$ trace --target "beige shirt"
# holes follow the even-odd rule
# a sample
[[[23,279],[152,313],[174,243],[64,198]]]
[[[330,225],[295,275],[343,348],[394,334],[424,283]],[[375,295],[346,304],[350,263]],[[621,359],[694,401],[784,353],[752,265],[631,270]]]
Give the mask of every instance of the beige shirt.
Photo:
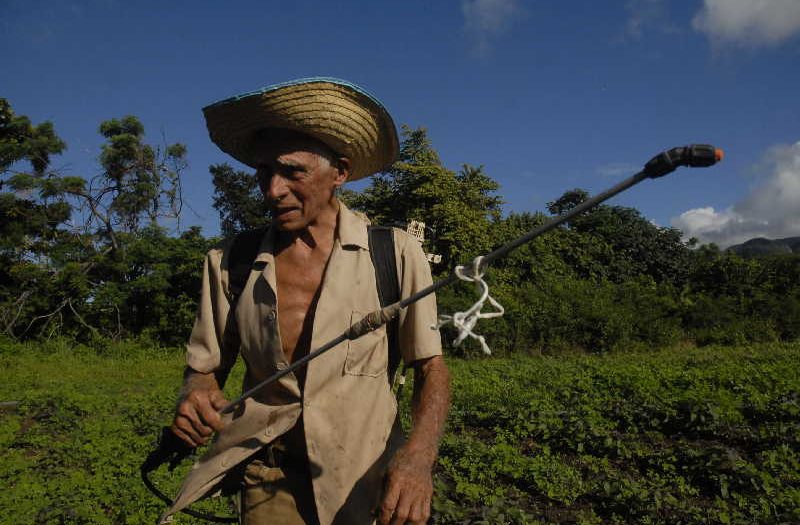
[[[224,473],[294,426],[302,414],[316,506],[321,524],[372,524],[380,496],[386,464],[403,439],[396,423],[396,403],[387,377],[388,341],[385,326],[355,340],[342,343],[309,363],[302,395],[295,374],[289,374],[246,401],[227,422],[208,452],[194,465],[166,516],[178,511],[215,488]],[[265,234],[246,285],[233,312],[227,287],[227,250],[214,248],[206,256],[200,305],[187,350],[187,365],[201,373],[231,367],[239,350],[247,365],[245,390],[288,365],[281,344],[277,320],[275,262],[273,254],[275,230]],[[366,219],[340,205],[335,242],[325,273],[315,316],[311,346],[313,350],[340,335],[352,323],[380,307],[373,264],[369,252]],[[402,357],[406,363],[441,354],[440,332],[432,328],[436,321],[436,300],[432,294],[403,310],[399,316],[399,340]],[[407,297],[432,283],[429,266],[418,241],[404,232],[395,229],[395,249],[401,297]]]

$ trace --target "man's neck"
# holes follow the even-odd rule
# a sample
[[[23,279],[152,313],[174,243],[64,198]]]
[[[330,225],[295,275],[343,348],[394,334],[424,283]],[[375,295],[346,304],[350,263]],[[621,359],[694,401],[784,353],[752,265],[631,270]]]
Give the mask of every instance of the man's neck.
[[[332,246],[336,231],[338,216],[340,205],[337,199],[333,197],[328,207],[319,214],[315,221],[302,230],[286,232],[278,230],[278,245],[284,248],[302,248],[314,250],[320,247],[328,247]]]

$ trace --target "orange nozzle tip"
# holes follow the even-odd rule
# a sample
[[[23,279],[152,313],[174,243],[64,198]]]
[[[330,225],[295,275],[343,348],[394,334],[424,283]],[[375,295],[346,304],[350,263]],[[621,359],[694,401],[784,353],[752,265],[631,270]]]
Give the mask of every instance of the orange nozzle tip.
[[[724,159],[724,153],[722,149],[716,148],[715,151],[715,161],[718,162]]]

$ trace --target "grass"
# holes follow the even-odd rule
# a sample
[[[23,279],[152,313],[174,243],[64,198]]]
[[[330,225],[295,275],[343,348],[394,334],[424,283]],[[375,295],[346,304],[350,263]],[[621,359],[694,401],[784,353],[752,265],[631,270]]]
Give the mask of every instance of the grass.
[[[454,403],[436,474],[436,523],[570,523],[581,524],[800,523],[800,344],[729,347],[666,352],[557,357],[522,357],[511,359],[450,360],[454,381]],[[57,342],[39,345],[0,342],[0,365],[6,373],[0,388],[0,402],[19,402],[16,406],[0,406],[0,482],[0,524],[153,524],[163,507],[140,483],[137,470],[162,425],[169,423],[181,377],[183,358],[177,350],[152,349],[129,342],[93,349]],[[175,491],[181,473],[161,473],[157,481],[169,491]],[[233,396],[242,373],[238,367],[229,383],[229,396]],[[183,515],[176,523],[202,523]]]

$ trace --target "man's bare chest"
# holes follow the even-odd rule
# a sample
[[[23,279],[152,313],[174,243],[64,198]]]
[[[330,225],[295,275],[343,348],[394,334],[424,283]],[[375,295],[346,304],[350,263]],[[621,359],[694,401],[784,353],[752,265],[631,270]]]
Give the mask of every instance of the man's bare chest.
[[[311,335],[316,304],[320,294],[330,250],[306,252],[287,250],[277,256],[275,262],[276,276],[278,321],[283,350],[290,362],[296,352],[307,353]]]

